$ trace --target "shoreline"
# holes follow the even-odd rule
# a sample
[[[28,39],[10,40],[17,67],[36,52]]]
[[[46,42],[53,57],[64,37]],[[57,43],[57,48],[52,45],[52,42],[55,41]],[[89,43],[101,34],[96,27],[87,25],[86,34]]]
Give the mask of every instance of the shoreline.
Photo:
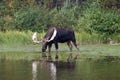
[[[110,62],[119,61],[120,63],[120,51],[119,53],[120,46],[116,45],[118,46],[114,45],[81,45],[80,48],[80,55],[78,60],[97,61],[104,61],[102,62],[106,61]],[[33,60],[37,59],[36,60],[41,58],[41,45],[25,45],[27,46],[22,46],[12,47],[8,46],[6,47],[1,47],[0,50],[0,60]],[[65,47],[68,45],[60,45],[61,48],[59,48],[59,59],[62,60],[67,60],[68,57],[70,52],[69,53],[69,48]],[[54,59],[55,53],[55,51],[54,46],[53,46],[51,54]],[[73,49],[73,56],[74,56],[78,53],[76,49],[74,47]],[[48,52],[45,53],[48,54]]]

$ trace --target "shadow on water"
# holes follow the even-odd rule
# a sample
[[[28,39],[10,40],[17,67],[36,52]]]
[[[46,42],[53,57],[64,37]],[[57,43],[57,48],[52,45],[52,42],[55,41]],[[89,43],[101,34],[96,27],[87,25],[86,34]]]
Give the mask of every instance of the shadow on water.
[[[32,64],[32,68],[33,80],[39,80],[37,79],[39,75],[38,74],[38,73],[42,74],[39,76],[44,76],[39,79],[50,80],[57,80],[57,71],[60,69],[65,70],[69,70],[67,71],[72,70],[75,68],[76,62],[76,61],[65,62],[63,61],[54,61],[50,62],[46,60],[43,60],[39,61],[33,61]],[[40,72],[39,70],[40,68]]]

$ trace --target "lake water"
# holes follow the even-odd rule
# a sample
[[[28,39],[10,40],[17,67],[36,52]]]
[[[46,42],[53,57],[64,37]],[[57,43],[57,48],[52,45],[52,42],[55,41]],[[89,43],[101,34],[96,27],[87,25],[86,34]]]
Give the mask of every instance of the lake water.
[[[54,63],[53,62],[39,61],[0,61],[0,80],[120,80],[120,63],[105,63],[99,62],[101,63],[93,62],[82,61],[72,62],[62,62],[62,61]]]

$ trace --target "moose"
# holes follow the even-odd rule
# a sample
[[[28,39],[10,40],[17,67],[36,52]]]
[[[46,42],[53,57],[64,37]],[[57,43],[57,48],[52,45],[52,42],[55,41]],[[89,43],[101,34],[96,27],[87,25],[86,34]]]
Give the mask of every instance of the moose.
[[[47,46],[48,48],[48,57],[51,58],[51,53],[50,55],[52,44],[54,44],[55,45],[56,53],[55,59],[58,59],[58,43],[65,43],[66,42],[70,50],[70,52],[72,52],[72,44],[73,42],[73,44],[77,49],[79,51],[78,45],[76,44],[76,40],[74,31],[72,29],[66,28],[59,28],[53,27],[49,29],[48,30],[44,37],[39,41],[37,39],[37,33],[35,32],[32,37],[33,42],[36,43],[42,43],[42,57],[46,57],[45,50],[46,52]],[[79,54],[77,54],[74,59],[77,59],[78,55]],[[70,55],[69,57],[72,57],[72,53]]]

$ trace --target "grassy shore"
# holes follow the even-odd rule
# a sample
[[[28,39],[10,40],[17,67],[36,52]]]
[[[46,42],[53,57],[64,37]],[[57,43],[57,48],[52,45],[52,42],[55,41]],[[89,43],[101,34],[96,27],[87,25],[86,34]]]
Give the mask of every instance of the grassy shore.
[[[35,45],[32,42],[31,37],[33,33],[34,32],[28,31],[22,31],[24,32],[16,31],[8,31],[6,32],[0,32],[0,60],[28,60],[41,59],[41,44]],[[102,60],[109,61],[120,61],[120,46],[118,45],[104,45],[100,43],[104,40],[101,39],[103,38],[96,34],[92,35],[83,32],[79,33],[75,33],[77,41],[78,44],[79,42],[80,52],[77,52],[77,51],[74,47],[73,52],[73,56],[74,56],[78,53],[80,53],[79,60],[91,60],[104,61]],[[59,57],[61,60],[65,60],[67,59],[70,52],[69,53],[69,49],[66,44],[60,44],[59,47]],[[38,38],[39,40],[42,35],[43,37],[45,33],[43,31],[42,33],[38,33]],[[55,49],[53,46],[52,51],[52,57],[54,57]],[[88,45],[85,45],[86,44]]]
[[[31,31],[7,31],[5,32],[0,32],[0,46],[16,46],[31,45],[32,43],[32,38],[31,38],[33,34],[33,32]],[[110,40],[108,39],[110,38],[106,39],[103,38],[107,38],[106,37],[96,34],[89,34],[85,32],[79,32],[81,33],[75,32],[75,36],[76,36],[77,43],[82,44],[102,44],[104,42],[109,43]],[[44,30],[43,32],[37,34],[38,39],[41,40],[39,39],[45,35],[45,34]],[[118,37],[116,36],[112,37],[114,38],[114,37],[116,38],[111,41],[115,42],[119,42],[119,35]]]
[[[73,49],[73,56],[74,56],[78,53],[80,53],[79,59],[78,60],[97,61],[120,61],[120,46],[102,45],[81,45],[80,48],[80,52],[76,52],[78,51],[74,48]],[[9,47],[11,46],[5,46],[0,48],[0,60],[37,60],[41,59],[41,45],[29,45],[25,46],[15,46]],[[68,57],[70,52],[69,51],[68,47],[66,47],[68,46],[64,44],[60,44],[59,47],[60,47],[59,50],[59,59],[62,60],[67,60]],[[52,51],[51,53],[53,58],[55,55],[55,50],[53,46]]]

